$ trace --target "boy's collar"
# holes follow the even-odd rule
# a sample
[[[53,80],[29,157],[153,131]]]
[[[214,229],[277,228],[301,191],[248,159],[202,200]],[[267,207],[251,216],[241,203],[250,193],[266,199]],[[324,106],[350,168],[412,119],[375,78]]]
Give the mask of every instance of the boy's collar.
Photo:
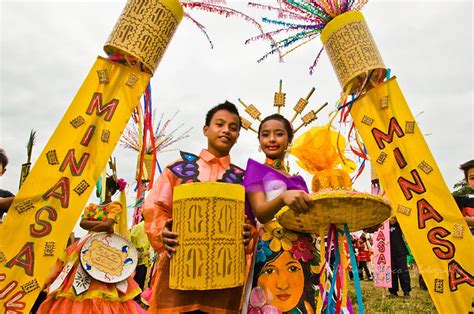
[[[218,159],[219,161],[222,165],[223,166],[227,168],[230,166],[230,155],[227,155],[223,157],[219,158],[215,156],[207,150],[206,149],[202,149],[200,154],[200,158],[201,158],[207,162],[209,162],[213,160],[214,159]]]

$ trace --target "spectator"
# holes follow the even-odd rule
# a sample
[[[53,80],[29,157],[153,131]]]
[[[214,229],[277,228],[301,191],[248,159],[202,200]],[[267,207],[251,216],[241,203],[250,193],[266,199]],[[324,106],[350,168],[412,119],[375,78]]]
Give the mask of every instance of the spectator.
[[[0,190],[0,222],[3,215],[3,214],[7,212],[14,199],[14,194],[9,191],[1,189]],[[0,176],[4,176],[3,175],[6,171],[8,163],[8,158],[4,149],[0,148]]]
[[[390,219],[390,247],[391,255],[392,277],[392,287],[388,289],[390,293],[389,297],[398,297],[399,281],[404,294],[404,298],[410,298],[410,293],[411,289],[410,278],[408,269],[407,260],[408,251],[402,235],[402,231],[395,216]]]
[[[371,254],[369,246],[366,238],[366,234],[364,233],[363,232],[357,242],[357,247],[358,251],[357,256],[360,280],[363,280],[364,278],[363,272],[365,271],[366,277],[367,275],[367,280],[372,280],[372,276],[368,268],[367,263],[370,262],[371,256]]]
[[[463,215],[469,227],[472,235],[474,232],[474,195],[470,194],[465,195],[455,196],[455,200]],[[460,169],[463,170],[465,179],[468,186],[471,192],[474,190],[474,160],[470,160],[460,165]]]

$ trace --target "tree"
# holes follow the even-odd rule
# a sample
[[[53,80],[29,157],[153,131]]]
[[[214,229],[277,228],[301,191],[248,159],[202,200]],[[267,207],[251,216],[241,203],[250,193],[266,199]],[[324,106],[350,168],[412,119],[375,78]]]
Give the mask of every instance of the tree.
[[[452,193],[453,196],[458,196],[470,194],[472,193],[472,190],[468,185],[465,179],[464,178],[454,184],[454,190]]]

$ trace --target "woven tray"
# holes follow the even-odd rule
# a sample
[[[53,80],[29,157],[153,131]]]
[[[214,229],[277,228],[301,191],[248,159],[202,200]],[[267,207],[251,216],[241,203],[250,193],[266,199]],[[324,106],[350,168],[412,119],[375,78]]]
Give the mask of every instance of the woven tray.
[[[313,203],[309,213],[298,213],[286,206],[279,211],[276,215],[277,221],[284,227],[288,229],[300,232],[316,234],[320,233],[322,226],[326,231],[330,224],[347,224],[350,232],[356,231],[376,225],[386,220],[390,215],[391,207],[389,203],[381,197],[366,193],[350,191],[326,191],[312,194]]]

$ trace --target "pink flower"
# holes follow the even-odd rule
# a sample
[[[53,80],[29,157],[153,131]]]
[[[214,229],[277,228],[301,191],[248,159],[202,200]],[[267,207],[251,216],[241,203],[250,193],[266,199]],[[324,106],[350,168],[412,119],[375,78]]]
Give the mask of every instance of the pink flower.
[[[122,178],[121,178],[117,180],[118,188],[120,192],[124,190],[127,184],[127,182]]]
[[[292,253],[293,253],[294,258],[298,260],[300,259],[304,262],[306,262],[314,258],[313,254],[312,253],[312,246],[307,237],[299,237],[299,238],[294,241],[293,240],[292,247],[290,251]]]
[[[264,290],[260,286],[256,286],[258,287],[253,288],[250,295],[250,299],[248,311],[249,314],[279,314],[283,313],[276,307],[271,305],[266,304],[267,302]]]

